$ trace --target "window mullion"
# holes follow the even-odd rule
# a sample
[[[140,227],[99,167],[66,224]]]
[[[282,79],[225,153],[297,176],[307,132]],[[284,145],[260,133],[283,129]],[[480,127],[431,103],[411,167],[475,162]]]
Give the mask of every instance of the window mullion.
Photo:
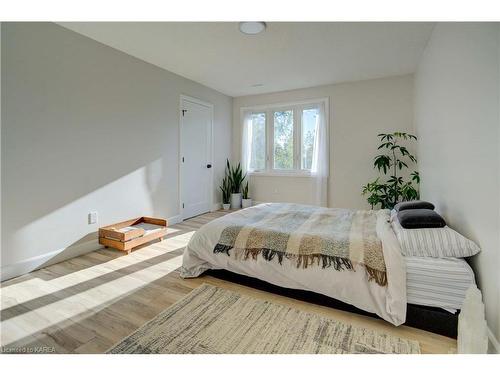
[[[301,166],[301,160],[300,160],[302,136],[301,128],[302,126],[302,119],[300,113],[300,108],[296,107],[294,109],[294,169],[300,172]]]
[[[266,125],[268,124],[267,128],[266,137],[267,137],[266,142],[266,148],[267,152],[266,159],[266,167],[269,172],[273,170],[274,149],[273,151],[274,143],[274,118],[272,110],[266,110]]]

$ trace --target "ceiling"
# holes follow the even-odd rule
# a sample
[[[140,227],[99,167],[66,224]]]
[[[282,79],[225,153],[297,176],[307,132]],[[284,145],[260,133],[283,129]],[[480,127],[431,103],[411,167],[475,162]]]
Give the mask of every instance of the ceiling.
[[[150,63],[205,85],[230,96],[239,96],[287,90],[350,81],[369,79],[413,73],[432,31],[433,23],[267,23],[267,30],[257,35],[246,35],[239,32],[238,23],[211,22],[78,22],[58,24]]]

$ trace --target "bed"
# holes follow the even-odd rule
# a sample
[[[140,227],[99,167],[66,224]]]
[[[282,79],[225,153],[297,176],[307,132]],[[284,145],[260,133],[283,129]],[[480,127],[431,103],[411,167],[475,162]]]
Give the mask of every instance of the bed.
[[[436,268],[431,261],[419,263],[418,259],[408,259],[402,256],[397,238],[390,224],[390,214],[388,210],[368,211],[326,208],[293,204],[266,203],[231,213],[206,224],[194,234],[184,252],[180,276],[186,278],[196,277],[208,271],[216,276],[259,288],[342,309],[379,317],[397,326],[405,322],[416,327],[435,331],[452,337],[456,335],[456,312],[462,304],[459,300],[443,302],[449,290],[443,289],[439,295],[424,294],[432,285],[446,284],[447,280],[439,280],[439,275],[449,275],[442,268],[450,269],[450,265],[442,262]],[[464,270],[463,264],[457,260],[451,268],[457,271],[455,277],[459,279]],[[429,273],[434,275],[429,284],[425,284]],[[460,285],[460,294],[466,283]],[[409,278],[407,287],[407,268]]]
[[[291,204],[266,203],[232,213],[206,224],[193,235],[184,252],[181,278],[197,277],[208,269],[222,269],[259,279],[278,286],[315,292],[337,299],[379,316],[397,326],[405,322],[406,310],[405,267],[396,238],[388,222],[390,215],[389,210],[371,211],[358,211]],[[323,253],[316,252],[307,245],[319,243],[326,244]],[[232,234],[236,244],[224,244]],[[256,244],[255,241],[265,241],[270,236],[274,236],[265,244]],[[281,253],[289,244],[294,244]],[[384,264],[380,265],[380,258]]]

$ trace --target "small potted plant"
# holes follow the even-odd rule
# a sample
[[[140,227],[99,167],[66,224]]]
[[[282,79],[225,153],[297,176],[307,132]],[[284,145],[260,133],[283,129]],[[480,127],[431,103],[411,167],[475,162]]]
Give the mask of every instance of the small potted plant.
[[[222,198],[223,202],[222,207],[223,205],[223,210],[229,210],[230,208],[231,187],[231,185],[228,177],[226,176],[225,176],[220,187],[220,188],[222,192]]]
[[[248,193],[249,188],[248,186],[248,182],[247,180],[246,185],[243,186],[242,191],[242,208],[247,208],[252,206],[252,200],[253,199],[249,198]]]
[[[229,178],[230,183],[231,187],[231,196],[230,200],[232,209],[237,209],[241,208],[242,198],[241,189],[242,183],[246,176],[246,173],[244,176],[241,166],[239,162],[236,168],[232,167],[231,166],[227,158],[226,165],[226,172]]]

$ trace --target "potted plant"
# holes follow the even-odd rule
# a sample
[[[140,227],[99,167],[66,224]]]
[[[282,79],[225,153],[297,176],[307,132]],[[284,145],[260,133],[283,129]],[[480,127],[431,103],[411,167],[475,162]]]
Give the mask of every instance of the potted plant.
[[[223,203],[222,205],[224,210],[229,210],[230,208],[231,187],[231,185],[228,176],[225,176],[220,187],[220,188],[222,192],[222,197]]]
[[[242,208],[247,208],[252,206],[252,200],[253,199],[249,198],[248,193],[249,188],[248,185],[248,181],[247,181],[245,186],[243,186],[242,191]]]
[[[419,194],[418,187],[420,180],[418,171],[413,171],[410,175],[410,180],[406,181],[400,174],[401,170],[404,168],[408,169],[410,163],[416,164],[417,160],[402,143],[404,141],[416,141],[417,137],[408,133],[398,132],[387,134],[378,134],[381,143],[377,149],[386,149],[387,153],[376,156],[374,160],[374,168],[376,168],[385,175],[389,174],[389,178],[384,181],[380,177],[362,187],[362,195],[368,195],[367,200],[372,209],[379,203],[382,209],[392,209],[399,202],[419,199]]]
[[[229,178],[230,183],[231,187],[231,209],[237,209],[241,208],[242,198],[241,189],[242,183],[246,176],[246,173],[244,176],[241,166],[239,162],[236,168],[231,166],[227,158],[226,165],[226,172]]]

